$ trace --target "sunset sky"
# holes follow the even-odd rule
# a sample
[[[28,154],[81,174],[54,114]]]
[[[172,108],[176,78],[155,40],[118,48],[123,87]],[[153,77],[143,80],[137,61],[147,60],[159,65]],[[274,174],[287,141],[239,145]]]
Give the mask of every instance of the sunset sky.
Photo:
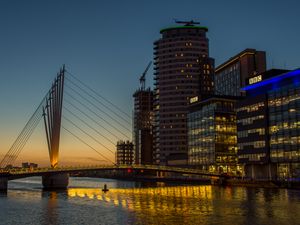
[[[4,156],[50,87],[61,65],[66,64],[67,70],[118,106],[131,115],[133,104],[132,94],[139,86],[139,77],[153,56],[153,42],[160,37],[159,30],[174,25],[174,19],[198,21],[209,29],[208,35],[210,47],[210,56],[215,58],[216,66],[246,48],[255,48],[267,52],[268,68],[279,68],[294,69],[300,67],[298,50],[300,50],[299,38],[300,34],[299,0],[268,0],[264,1],[256,0],[230,0],[226,1],[216,0],[207,1],[189,0],[116,1],[76,0],[0,0],[0,7],[0,153],[0,158]],[[102,158],[91,149],[74,138],[62,129],[61,142],[61,165],[96,164],[103,164]],[[22,152],[16,164],[26,161],[35,162],[43,166],[50,165],[43,124],[41,122]],[[114,160],[114,156],[97,143],[82,136],[88,143]],[[153,72],[152,67],[147,75],[146,86],[153,84]],[[99,141],[114,151],[115,147],[99,136]],[[131,136],[131,132],[119,126],[127,136]],[[63,125],[71,129],[67,121],[63,119]],[[65,116],[70,117],[67,111],[64,111]],[[104,136],[110,136],[100,129]],[[116,137],[109,137],[115,141]],[[126,125],[130,131],[131,126]],[[118,135],[125,139],[124,135]]]

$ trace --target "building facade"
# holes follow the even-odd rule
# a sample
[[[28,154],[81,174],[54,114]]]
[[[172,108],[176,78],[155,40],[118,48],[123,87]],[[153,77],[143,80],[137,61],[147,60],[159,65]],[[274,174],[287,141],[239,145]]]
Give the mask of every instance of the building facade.
[[[117,165],[130,165],[134,164],[134,146],[132,142],[128,141],[119,141],[117,142],[116,151],[116,160],[115,160]]]
[[[162,35],[160,39],[154,42],[155,77],[154,100],[154,115],[155,119],[154,126],[154,146],[156,159],[156,163],[163,165],[172,164],[172,159],[176,159],[177,162],[186,162],[187,156],[187,120],[188,104],[189,98],[196,95],[200,98],[205,98],[213,93],[213,88],[214,60],[209,57],[209,53],[208,40],[206,36],[207,28],[199,26],[188,25],[167,28],[160,31]]]
[[[271,168],[269,153],[268,119],[267,100],[267,96],[263,94],[261,95],[255,97],[257,98],[248,98],[238,103],[237,116],[238,142],[238,153],[239,163],[245,165],[244,169],[246,176],[254,179],[265,178],[273,168]]]
[[[140,89],[133,94],[134,100],[134,110],[133,121],[134,119],[133,128],[133,139],[135,151],[135,164],[153,164],[154,159],[153,150],[153,120],[154,122],[153,113],[153,93],[149,88],[145,90]]]
[[[237,139],[236,116],[235,106],[236,104],[237,98],[233,97],[224,97],[216,96],[199,102],[197,97],[191,98],[188,116],[188,157],[189,165],[195,167],[212,172],[228,173],[233,174],[241,174],[241,168],[238,164],[237,151]]]
[[[245,49],[245,50],[236,55],[217,67],[215,71],[215,94],[219,95],[242,96],[241,88],[245,86],[247,78],[256,74],[260,74],[266,70],[266,57],[264,51],[257,51],[254,49]]]
[[[242,89],[247,93],[246,99],[239,103],[237,117],[238,125],[238,152],[239,162],[245,165],[245,175],[255,179],[268,179],[300,177],[300,122],[298,122],[300,118],[300,69],[292,71],[278,70],[268,71],[268,73],[264,73],[248,79],[248,85]]]

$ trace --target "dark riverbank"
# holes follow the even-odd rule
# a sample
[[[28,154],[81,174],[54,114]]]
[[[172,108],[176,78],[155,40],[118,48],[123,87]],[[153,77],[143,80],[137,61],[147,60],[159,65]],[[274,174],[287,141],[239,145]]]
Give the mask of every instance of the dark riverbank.
[[[267,181],[251,180],[233,179],[229,179],[225,181],[224,185],[232,186],[251,187],[273,188],[283,188],[300,189],[300,182],[296,181]]]

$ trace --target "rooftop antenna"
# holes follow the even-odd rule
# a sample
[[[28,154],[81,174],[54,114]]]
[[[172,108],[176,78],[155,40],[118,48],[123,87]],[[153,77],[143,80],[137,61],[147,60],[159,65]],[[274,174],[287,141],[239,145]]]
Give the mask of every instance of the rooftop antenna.
[[[187,21],[183,21],[175,19],[175,23],[182,24],[184,24],[184,26],[193,26],[201,23],[199,22],[197,22],[193,20]]]
[[[139,80],[140,81],[141,89],[141,90],[145,90],[145,81],[146,81],[145,77],[147,73],[147,72],[149,69],[152,63],[152,61],[150,61],[148,65],[142,75]]]

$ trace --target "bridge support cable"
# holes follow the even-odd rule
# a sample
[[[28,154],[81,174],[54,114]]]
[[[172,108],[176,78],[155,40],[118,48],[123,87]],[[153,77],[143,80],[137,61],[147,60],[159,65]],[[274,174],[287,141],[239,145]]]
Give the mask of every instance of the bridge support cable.
[[[107,140],[108,141],[112,144],[114,145],[117,143],[115,142],[106,136],[102,134],[96,129],[92,126],[90,125],[74,113],[70,110],[64,107],[64,110],[68,111],[68,113],[69,113],[74,117],[80,121],[95,132],[100,136]]]
[[[102,128],[117,139],[118,140],[122,139],[120,137],[115,135],[114,133],[109,130],[96,120],[83,111],[79,108],[77,107],[73,104],[67,100],[64,101],[67,102],[69,104],[75,109],[85,116],[94,123],[98,125],[98,126]],[[64,108],[65,110],[70,111],[72,110],[70,110],[65,107]]]
[[[43,109],[44,122],[49,153],[51,166],[53,168],[57,167],[58,161],[59,152],[60,134],[61,125],[62,109],[63,98],[64,84],[64,78],[65,70],[64,65],[55,79],[54,83],[53,83],[48,96],[47,97],[46,105]]]
[[[125,122],[128,126],[131,126],[131,120],[129,120],[125,118],[120,113],[116,113],[112,108],[106,105],[93,95],[79,85],[77,84],[73,81],[67,77],[66,76],[66,80],[69,80],[67,81],[75,87],[71,90],[79,90],[91,99],[98,103],[106,109],[111,113],[115,115],[121,121]]]
[[[0,167],[4,167],[8,165],[12,165],[24,147],[30,137],[44,115],[44,120],[48,145],[50,156],[53,155],[58,155],[59,142],[60,136],[62,100],[63,96],[64,66],[60,72],[57,76],[52,86],[37,108],[9,150],[0,163]],[[52,157],[53,162],[53,156]]]
[[[74,75],[67,70],[66,73],[78,83],[96,95],[114,108],[125,116],[129,119],[130,122],[131,120],[131,116],[123,110],[116,105],[100,94],[94,90],[86,84],[79,79]]]
[[[113,150],[110,149],[106,146],[100,142],[94,137],[88,133],[80,127],[67,118],[65,117],[63,118],[79,130],[90,138],[97,143],[110,152],[110,153],[115,154]]]
[[[130,139],[131,138],[122,131],[112,124],[110,123],[97,113],[88,106],[81,101],[77,99],[70,94],[66,91],[65,90],[65,94],[71,98],[82,106],[86,109],[104,122],[110,127],[112,128],[120,134],[128,139]],[[78,107],[74,105],[74,104],[67,100],[64,101],[66,102],[74,108],[79,111],[83,114],[87,116],[88,115]],[[89,118],[91,118],[90,115]]]
[[[102,113],[109,118],[114,122],[127,131],[131,133],[131,130],[116,119],[113,117],[108,113],[103,110],[97,105],[87,98],[80,93],[69,85],[66,85],[71,91],[77,95],[86,102],[87,102],[95,108],[100,112]]]
[[[42,108],[46,101],[46,95],[41,102],[20,133],[17,138],[12,145],[0,163],[0,168],[7,167],[5,166],[12,165],[17,158],[35,129],[39,123],[42,117]]]
[[[31,136],[35,129],[38,125],[41,119],[41,116],[37,117],[36,117],[32,122],[30,126],[28,126],[27,131],[25,131],[23,136],[20,140],[15,147],[15,151],[11,153],[13,154],[12,155],[11,162],[7,163],[12,165],[13,161],[14,163],[15,161],[21,152]]]
[[[105,156],[101,153],[95,148],[93,147],[83,140],[78,136],[72,132],[68,129],[63,126],[62,127],[62,128],[78,140],[82,143],[84,144],[93,150],[99,155],[107,161],[112,163],[113,165],[117,165],[114,162],[107,157]]]
[[[2,168],[13,164],[28,141],[37,126],[43,117],[48,148],[51,166],[53,168],[57,167],[58,161],[60,137],[61,127],[77,139],[98,153],[103,158],[113,163],[109,158],[95,149],[86,142],[66,128],[62,126],[62,113],[63,107],[70,114],[91,130],[93,130],[92,134],[96,133],[102,137],[111,144],[116,145],[110,137],[114,137],[119,140],[121,139],[119,136],[130,138],[123,129],[131,133],[131,131],[124,123],[130,124],[131,117],[111,102],[82,82],[73,75],[69,73],[68,80],[71,85],[66,86],[71,90],[72,94],[65,92],[64,88],[66,75],[66,71],[64,65],[63,67],[57,75],[50,89],[24,127],[13,144],[0,163],[0,168]],[[64,117],[66,120],[79,130],[114,155],[114,152],[90,134],[74,123],[69,118]],[[63,106],[64,92],[73,100],[81,105],[78,107],[70,101],[66,101],[75,111],[80,113],[80,116],[77,114]],[[111,135],[109,137],[102,134],[93,126],[86,121],[82,119],[81,114],[85,116],[88,120],[92,121],[94,126],[96,124]],[[94,119],[95,116],[106,123],[106,126],[101,125],[98,120]],[[102,107],[109,111],[109,113],[103,110]],[[87,111],[91,112],[93,116],[90,116]],[[104,118],[98,114],[105,114]],[[81,100],[78,100],[78,95]],[[74,94],[77,98],[73,97]],[[125,118],[127,116],[129,120]]]

